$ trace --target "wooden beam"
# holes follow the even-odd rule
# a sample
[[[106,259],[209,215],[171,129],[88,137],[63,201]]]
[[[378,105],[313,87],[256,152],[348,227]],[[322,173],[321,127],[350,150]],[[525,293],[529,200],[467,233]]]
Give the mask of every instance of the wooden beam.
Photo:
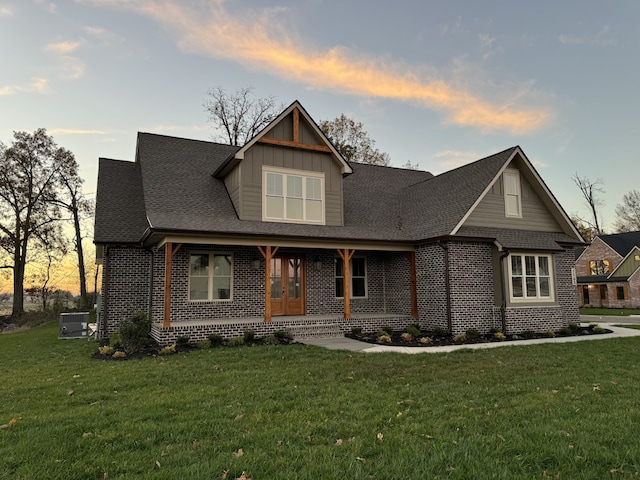
[[[264,322],[268,323],[272,321],[271,298],[271,285],[270,281],[271,271],[271,261],[273,257],[278,250],[279,247],[272,248],[271,246],[265,246],[264,249],[260,246],[257,247],[265,260],[265,305]]]
[[[297,107],[294,107],[293,112],[293,142],[298,143],[299,143],[299,111]]]
[[[417,298],[417,290],[416,269],[415,252],[405,252],[405,255],[409,263],[410,277],[411,308],[411,316],[415,318],[419,317]]]
[[[351,293],[351,283],[350,262],[356,250],[344,249],[338,249],[338,253],[343,261],[343,287],[344,309],[344,319],[350,319],[351,317],[350,303]]]
[[[303,143],[287,140],[271,138],[272,137],[262,137],[256,141],[259,143],[262,143],[276,145],[285,147],[323,152],[327,153],[331,153],[331,149],[325,145],[320,145]]]

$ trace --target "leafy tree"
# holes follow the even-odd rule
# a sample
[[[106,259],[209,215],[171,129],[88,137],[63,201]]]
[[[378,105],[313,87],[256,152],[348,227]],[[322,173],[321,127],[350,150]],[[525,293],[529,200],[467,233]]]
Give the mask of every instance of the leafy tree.
[[[232,145],[240,146],[246,143],[280,114],[285,106],[277,104],[275,97],[271,96],[260,98],[253,96],[253,87],[243,87],[238,89],[233,93],[228,93],[218,85],[207,92],[208,98],[203,103],[204,108],[208,111],[209,119],[213,124],[218,133],[214,138],[225,141]]]
[[[73,172],[77,172],[77,164],[73,155],[70,151],[57,146],[52,137],[48,136],[45,129],[38,129],[32,133],[24,132],[14,132],[13,143],[8,148],[0,143],[0,248],[6,254],[7,262],[0,267],[11,269],[13,273],[13,296],[12,317],[21,316],[24,310],[24,289],[25,267],[27,263],[29,247],[33,242],[50,242],[57,241],[61,234],[58,221],[62,218],[58,202],[63,185],[61,179],[63,175],[71,177]]]
[[[325,120],[320,122],[319,127],[331,141],[340,154],[348,161],[359,163],[365,163],[385,166],[390,164],[390,156],[385,152],[381,152],[375,148],[375,141],[370,138],[364,128],[363,124],[342,114],[331,121]]]
[[[615,211],[617,218],[615,223],[615,227],[618,232],[640,231],[640,191],[634,189],[624,195],[622,203],[617,205]]]
[[[595,230],[597,236],[604,233],[600,226],[600,223],[598,213],[598,208],[604,204],[598,195],[604,193],[603,180],[599,179],[592,181],[585,176],[581,177],[576,173],[571,178],[581,191],[583,197],[591,212],[591,219],[579,218],[577,219],[579,220]]]
[[[579,231],[586,242],[591,243],[597,235],[595,229],[587,225],[578,218],[572,215],[571,220],[578,231]]]

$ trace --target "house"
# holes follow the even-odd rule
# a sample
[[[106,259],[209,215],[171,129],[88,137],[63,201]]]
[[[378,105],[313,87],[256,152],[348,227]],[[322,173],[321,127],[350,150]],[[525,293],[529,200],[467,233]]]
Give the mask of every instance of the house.
[[[597,236],[589,246],[583,250],[576,260],[575,265],[580,306],[587,307],[626,308],[640,308],[640,231]]]
[[[519,146],[436,176],[428,172],[349,163],[337,151],[297,100],[243,147],[139,132],[134,162],[100,158],[94,239],[102,272],[102,297],[98,335],[107,337],[134,311],[144,311],[152,318],[152,336],[163,345],[184,334],[194,342],[214,333],[229,337],[251,328],[259,335],[285,329],[300,335],[307,333],[342,334],[357,326],[368,332],[385,325],[401,330],[414,322],[429,330],[438,326],[456,334],[474,328],[482,332],[495,328],[508,332],[557,330],[580,319],[573,275],[574,247],[583,245],[583,239]]]

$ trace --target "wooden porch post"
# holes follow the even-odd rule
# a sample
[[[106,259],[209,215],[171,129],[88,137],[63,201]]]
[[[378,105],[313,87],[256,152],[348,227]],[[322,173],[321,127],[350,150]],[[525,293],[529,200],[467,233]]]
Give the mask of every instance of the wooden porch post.
[[[167,328],[171,327],[170,313],[171,307],[171,286],[172,264],[172,258],[180,248],[182,244],[178,244],[174,250],[172,242],[167,242],[165,245],[165,266],[164,289],[163,323],[162,327]]]
[[[271,285],[270,281],[271,269],[271,261],[273,257],[278,250],[279,247],[272,248],[271,246],[265,246],[264,249],[260,246],[256,248],[258,248],[265,260],[265,305],[264,322],[268,323],[272,321],[271,304]]]
[[[419,316],[418,310],[417,297],[417,289],[416,270],[415,251],[405,252],[408,262],[409,260],[410,274],[410,280],[411,302],[411,316],[415,318]]]
[[[351,283],[350,262],[355,250],[345,249],[337,249],[338,253],[343,261],[343,279],[344,312],[344,319],[350,319],[351,317],[350,305],[351,287]]]

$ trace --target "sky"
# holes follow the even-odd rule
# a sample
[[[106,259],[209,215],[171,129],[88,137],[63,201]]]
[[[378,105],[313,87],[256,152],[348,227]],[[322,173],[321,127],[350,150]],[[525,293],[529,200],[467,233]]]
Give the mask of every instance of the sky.
[[[634,0],[500,1],[453,0],[449,1],[311,0],[215,1],[167,0],[78,0],[74,1],[0,0],[0,141],[9,146],[15,131],[31,131],[43,127],[59,145],[75,153],[88,196],[95,192],[99,157],[133,161],[138,131],[209,140],[216,136],[203,105],[209,89],[219,87],[230,92],[250,86],[257,97],[273,96],[285,106],[298,99],[317,123],[344,114],[362,123],[379,150],[389,153],[394,167],[408,162],[436,174],[519,144],[568,214],[588,217],[589,211],[571,177],[576,174],[603,182],[601,214],[606,229],[612,234],[615,207],[627,191],[640,188],[636,175],[640,158],[640,2]]]

